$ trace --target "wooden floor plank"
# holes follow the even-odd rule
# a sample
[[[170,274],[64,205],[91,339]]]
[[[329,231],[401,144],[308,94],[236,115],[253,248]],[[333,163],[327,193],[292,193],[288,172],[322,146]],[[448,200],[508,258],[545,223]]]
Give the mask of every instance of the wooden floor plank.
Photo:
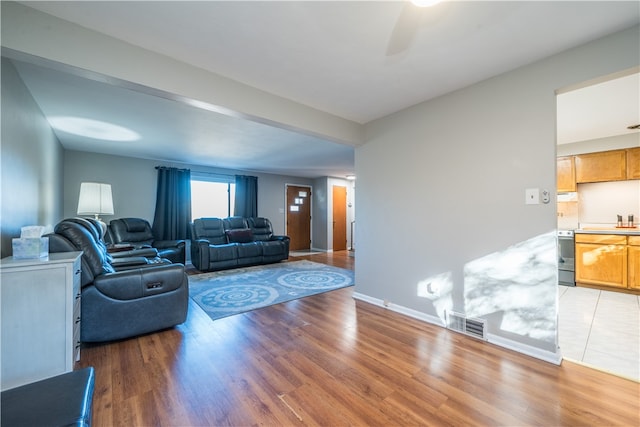
[[[542,425],[546,426],[601,425],[640,426],[640,384],[570,362],[557,366],[511,351],[353,299],[353,288],[345,288],[213,321],[191,300],[187,321],[175,328],[123,341],[83,346],[79,367],[94,366],[96,373],[93,413],[93,426],[238,426],[261,425],[287,426],[342,425]],[[290,260],[306,259],[353,270],[354,258],[343,252],[314,255]]]

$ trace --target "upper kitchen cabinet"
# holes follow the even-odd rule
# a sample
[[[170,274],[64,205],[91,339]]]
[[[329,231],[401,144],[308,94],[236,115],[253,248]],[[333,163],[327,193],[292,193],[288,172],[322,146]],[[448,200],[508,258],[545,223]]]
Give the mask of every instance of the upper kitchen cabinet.
[[[576,183],[582,183],[612,181],[627,180],[626,163],[626,150],[614,150],[608,151],[575,155]]]
[[[574,156],[569,156],[565,157],[557,157],[557,193],[570,192],[575,192],[577,190],[574,161]]]
[[[635,148],[630,148],[626,150],[626,155],[627,179],[640,179],[640,146]]]

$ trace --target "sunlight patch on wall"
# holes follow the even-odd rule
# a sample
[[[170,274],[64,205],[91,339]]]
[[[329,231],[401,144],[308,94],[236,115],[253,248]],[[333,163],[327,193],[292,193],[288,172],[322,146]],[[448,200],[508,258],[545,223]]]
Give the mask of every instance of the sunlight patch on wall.
[[[452,272],[446,272],[435,275],[421,281],[417,285],[417,296],[420,297],[430,299],[436,311],[438,317],[445,323],[445,311],[451,309],[453,304],[452,293],[453,289]]]
[[[557,319],[557,242],[555,232],[549,232],[512,246],[503,251],[494,253],[467,263],[464,268],[464,286],[465,312],[468,317],[488,318],[494,326],[498,321],[500,330],[552,343],[556,341]]]
[[[132,130],[121,126],[106,122],[77,117],[61,116],[48,118],[51,127],[55,129],[64,132],[72,134],[100,140],[117,141],[134,141],[140,139],[140,135]]]

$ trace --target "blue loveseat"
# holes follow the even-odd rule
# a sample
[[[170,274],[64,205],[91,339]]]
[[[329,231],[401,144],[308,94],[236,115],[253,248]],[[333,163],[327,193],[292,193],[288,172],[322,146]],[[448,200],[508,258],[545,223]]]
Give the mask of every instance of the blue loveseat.
[[[270,219],[259,217],[254,218],[230,217],[228,218],[202,218],[194,220],[191,226],[192,231],[191,258],[194,267],[201,271],[212,271],[254,265],[273,263],[288,259],[289,253],[289,237],[274,235]]]

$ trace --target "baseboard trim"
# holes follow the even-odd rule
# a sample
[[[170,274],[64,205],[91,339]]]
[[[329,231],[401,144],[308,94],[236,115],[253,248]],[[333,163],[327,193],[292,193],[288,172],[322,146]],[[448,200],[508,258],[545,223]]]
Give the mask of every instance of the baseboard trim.
[[[430,315],[402,306],[398,305],[376,298],[356,292],[354,292],[352,298],[363,301],[382,308],[420,320],[438,326],[444,327],[445,325],[443,321],[439,317]]]
[[[560,365],[563,358],[559,351],[555,352],[547,351],[518,342],[496,335],[487,333],[487,341],[492,344],[518,352],[530,356],[556,365]]]
[[[555,353],[547,351],[518,342],[496,335],[487,333],[487,338],[486,342],[536,358],[556,365],[560,365],[562,361],[562,356],[559,351]],[[412,318],[442,327],[446,327],[445,323],[438,317],[430,315],[376,298],[356,292],[354,292],[352,298],[366,302]]]

